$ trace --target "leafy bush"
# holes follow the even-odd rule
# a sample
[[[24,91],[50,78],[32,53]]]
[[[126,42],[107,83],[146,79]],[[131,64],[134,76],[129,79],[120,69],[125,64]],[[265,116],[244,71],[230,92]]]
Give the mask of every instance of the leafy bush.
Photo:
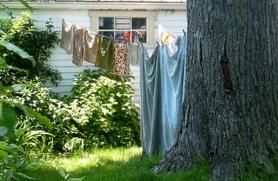
[[[19,144],[15,144],[16,133],[14,132],[14,128],[18,120],[18,117],[15,110],[16,108],[21,110],[27,117],[35,117],[45,123],[45,126],[50,128],[51,124],[47,118],[41,115],[29,108],[22,105],[22,104],[11,102],[7,97],[11,92],[12,88],[3,86],[0,81],[0,176],[1,180],[11,180],[30,179],[32,178],[28,176],[21,172],[25,168],[29,165],[30,161],[27,156],[27,155],[22,146],[24,143],[29,144],[29,142],[22,142]],[[33,63],[33,58],[24,51],[18,47],[8,42],[0,40],[0,46],[14,52],[22,58],[27,60]],[[0,70],[7,70],[14,69],[12,70],[22,71],[17,68],[12,68],[8,67],[4,58],[0,54]]]
[[[28,124],[29,131],[27,132],[41,130],[41,134],[46,132],[50,134],[44,134],[43,138],[39,139],[32,137],[34,145],[41,147],[52,148],[57,151],[70,151],[92,147],[105,147],[128,146],[139,144],[139,118],[138,109],[131,101],[133,90],[129,81],[119,78],[99,70],[85,70],[75,81],[75,85],[73,89],[73,93],[66,101],[62,101],[52,95],[49,90],[36,81],[27,82],[22,86],[18,87],[16,92],[10,97],[10,102],[18,102],[32,108],[36,111],[50,119],[53,125],[53,130],[46,129],[43,124],[38,124],[38,120],[30,119],[26,122],[26,118],[19,121],[18,130]],[[26,139],[26,134],[23,134],[19,139]],[[29,147],[24,149],[33,150],[39,148]],[[42,141],[39,144],[38,140]]]
[[[57,32],[53,31],[53,26],[51,21],[46,22],[45,30],[40,30],[35,27],[33,18],[32,20],[29,14],[24,14],[22,17],[16,18],[13,17],[9,18],[0,19],[0,29],[2,33],[0,33],[0,40],[5,40],[10,42],[14,44],[23,49],[31,55],[33,56],[36,62],[35,67],[29,62],[25,61],[15,53],[7,50],[3,48],[0,48],[0,54],[3,54],[8,64],[28,71],[28,78],[32,78],[39,75],[41,81],[45,82],[49,80],[56,85],[61,78],[60,73],[56,70],[51,69],[49,65],[45,64],[52,54],[52,50],[59,41],[58,34]],[[17,78],[21,78],[22,76],[26,76],[26,72],[20,72],[11,70],[7,71],[2,70],[0,73],[0,81],[6,84],[12,84]]]
[[[16,112],[21,115],[16,128],[16,136],[18,143],[22,146],[25,151],[35,150],[43,152],[53,148],[58,151],[65,150],[69,151],[91,147],[104,147],[129,146],[135,144],[139,144],[139,119],[138,110],[131,100],[133,94],[133,90],[128,80],[114,76],[101,70],[86,70],[78,76],[74,83],[73,92],[71,96],[65,101],[60,100],[56,97],[38,81],[39,77],[32,80],[21,80],[19,85],[14,85],[7,93],[0,95],[0,99],[4,99],[13,105],[24,105],[31,109],[32,117],[26,115],[21,109]],[[44,119],[41,115],[45,116],[50,119],[53,126],[52,130],[49,129]],[[10,70],[3,59],[0,59],[0,64],[1,70]],[[22,58],[30,56],[24,55]]]
[[[79,129],[85,136],[86,145],[103,146],[128,146],[140,143],[139,136],[139,118],[138,109],[132,102],[132,97],[134,93],[133,89],[129,81],[113,75],[100,69],[98,70],[86,70],[81,74],[77,78],[74,82],[73,92],[71,97],[69,98],[73,114],[74,120],[80,125]]]
[[[12,92],[12,88],[4,86],[1,80],[0,82],[0,176],[1,180],[11,180],[34,179],[21,172],[24,169],[29,166],[30,162],[25,151],[22,146],[24,143],[29,144],[28,142],[20,142],[20,144],[15,144],[15,139],[17,135],[14,131],[15,126],[18,120],[18,116],[16,113],[15,109],[21,110],[25,115],[27,119],[31,117],[35,118],[43,123],[47,123],[43,125],[51,129],[52,125],[47,118],[41,115],[30,108],[16,102],[12,102],[8,99],[8,95]],[[22,59],[26,63],[30,62],[32,67],[35,65],[33,57],[23,50],[8,41],[4,41],[0,39],[0,47],[5,51],[12,53]],[[7,64],[5,55],[0,54],[0,72],[8,71],[6,72],[12,71],[16,73],[19,72],[26,72],[18,67],[9,67]],[[22,4],[30,9],[29,4],[22,0]],[[5,35],[1,30],[0,33]],[[1,2],[0,5],[4,5]]]
[[[10,102],[18,102],[29,107],[33,109],[37,112],[49,118],[54,126],[52,130],[47,129],[40,121],[35,118],[28,118],[24,116],[22,118],[19,122],[17,126],[17,131],[22,130],[26,130],[26,132],[21,131],[18,133],[22,133],[18,139],[23,140],[29,140],[29,142],[34,142],[33,146],[29,144],[24,147],[28,150],[33,150],[52,151],[51,149],[53,148],[60,151],[63,149],[63,145],[70,139],[71,139],[74,134],[79,133],[73,130],[77,130],[72,123],[71,115],[69,106],[65,103],[56,98],[51,92],[35,79],[36,80],[25,82],[24,84],[17,87],[15,92],[9,98]],[[42,138],[38,138],[32,133],[37,133],[40,132],[45,136],[37,135]],[[46,150],[41,150],[43,146]],[[28,134],[34,135],[30,137]]]

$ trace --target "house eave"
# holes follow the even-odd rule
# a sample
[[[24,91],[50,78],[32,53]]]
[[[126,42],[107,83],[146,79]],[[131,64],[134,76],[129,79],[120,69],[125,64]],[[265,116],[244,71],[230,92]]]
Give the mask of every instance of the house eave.
[[[29,2],[30,6],[35,10],[63,10],[67,9],[72,10],[185,10],[186,8],[186,3],[184,2]],[[4,2],[2,3],[11,9],[24,9],[23,5],[17,2]],[[1,10],[1,5],[0,8]]]

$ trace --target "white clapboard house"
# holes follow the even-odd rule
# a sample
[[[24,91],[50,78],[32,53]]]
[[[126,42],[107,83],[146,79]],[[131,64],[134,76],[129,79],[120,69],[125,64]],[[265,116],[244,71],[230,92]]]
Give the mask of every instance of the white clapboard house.
[[[116,36],[118,31],[140,31],[144,36],[144,43],[151,51],[156,45],[156,41],[160,39],[160,33],[163,29],[176,35],[182,35],[184,29],[185,31],[187,27],[186,10],[186,0],[32,0],[28,3],[33,7],[34,11],[31,15],[36,21],[38,27],[43,27],[44,23],[50,18],[54,23],[55,30],[61,31],[61,26],[62,18],[79,26],[82,26],[93,32],[99,32],[104,31],[104,33],[112,34],[112,36]],[[63,79],[57,87],[53,87],[52,90],[62,95],[70,93],[74,76],[81,72],[87,68],[94,68],[94,64],[86,63],[86,61],[82,67],[78,67],[72,63],[72,55],[68,54],[61,48],[57,46],[49,62],[52,67],[59,70],[61,72]],[[24,9],[23,5],[16,1],[12,1],[2,0],[1,2],[10,8],[15,15],[20,14]],[[134,101],[138,103],[140,99],[139,96],[139,66],[132,66],[131,68],[133,76],[135,76],[134,85],[136,91],[136,95]],[[0,8],[0,17],[6,16],[5,10]],[[117,29],[117,23],[122,24],[121,29]],[[124,27],[123,24],[129,24],[129,26]]]

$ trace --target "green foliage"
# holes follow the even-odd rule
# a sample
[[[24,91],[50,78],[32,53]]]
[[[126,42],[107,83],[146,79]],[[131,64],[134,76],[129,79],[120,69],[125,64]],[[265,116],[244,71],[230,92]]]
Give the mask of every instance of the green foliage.
[[[31,56],[23,50],[13,44],[3,40],[0,41],[0,46],[2,46],[6,48],[7,50],[12,51],[22,58],[23,60],[25,59],[29,59],[31,62],[32,63],[32,67],[36,66],[35,65],[35,62],[33,56]]]
[[[28,117],[33,116],[40,120],[46,126],[50,127],[52,126],[48,119],[40,114],[25,106],[19,103],[15,103],[10,101],[7,97],[11,92],[12,88],[3,86],[0,81],[0,176],[1,180],[12,180],[33,179],[25,174],[20,172],[29,165],[29,159],[27,159],[25,151],[22,146],[25,142],[21,142],[20,145],[15,143],[15,139],[17,135],[14,131],[15,130],[15,126],[18,121],[18,117],[15,110],[16,108],[21,110]],[[35,65],[31,56],[23,50],[16,46],[6,41],[0,40],[0,46],[1,46],[13,52],[22,58],[27,60],[31,62],[33,66]],[[6,63],[5,59],[1,54],[0,59],[0,71],[12,70],[17,71],[22,71],[21,69],[13,67],[13,68],[9,67]],[[28,141],[27,144],[31,144]]]
[[[10,107],[10,106],[3,102],[0,102],[0,111],[1,109],[0,116],[0,123],[1,127],[0,128],[2,131],[2,133],[0,133],[0,136],[4,136],[8,133],[11,137],[14,129],[15,125],[17,121],[17,116],[13,108]]]
[[[57,99],[51,94],[49,90],[36,80],[26,82],[22,85],[14,86],[14,91],[5,98],[14,104],[18,103],[29,107],[27,108],[27,112],[33,116],[27,116],[21,113],[21,118],[18,123],[17,127],[17,131],[19,131],[18,138],[18,142],[22,142],[33,143],[31,144],[25,144],[24,147],[25,150],[35,150],[40,153],[47,151],[52,151],[53,146],[55,150],[62,150],[64,143],[72,137],[73,132],[71,132],[71,125],[69,121],[70,115],[67,104]],[[34,133],[41,133],[39,134],[32,134]]]
[[[42,138],[33,140],[34,144],[26,144],[24,148],[28,150],[42,150],[41,147],[48,148],[52,148],[57,151],[67,151],[82,150],[91,147],[106,147],[129,146],[140,143],[139,136],[139,118],[138,109],[131,101],[133,90],[129,82],[125,80],[106,73],[100,70],[87,70],[76,79],[72,95],[65,101],[60,100],[52,94],[36,80],[26,82],[22,85],[18,85],[14,86],[14,90],[7,98],[10,102],[22,104],[41,114],[50,119],[54,129],[45,127],[46,123],[40,124],[44,119],[38,119],[35,114],[30,118],[23,117],[19,122],[17,126],[17,130],[28,130],[26,131],[19,131],[21,136],[19,137],[22,141],[27,139],[25,135],[31,131],[37,131],[50,133],[52,135],[44,134]],[[36,149],[33,145],[37,145]]]
[[[17,143],[28,155],[31,150],[40,153],[53,150],[58,151],[67,151],[80,150],[91,147],[105,147],[128,146],[139,144],[139,119],[138,108],[131,102],[133,90],[128,80],[122,79],[101,71],[93,71],[87,70],[76,79],[72,95],[63,101],[54,96],[51,92],[40,83],[42,78],[45,80],[51,75],[55,75],[45,63],[51,54],[51,50],[57,40],[57,33],[52,31],[53,27],[51,23],[46,24],[46,30],[42,31],[37,30],[32,19],[27,14],[20,18],[0,19],[0,32],[0,53],[4,54],[0,61],[0,88],[5,90],[5,94],[0,95],[0,98],[16,108],[10,109],[20,116],[17,122],[14,136],[15,136]],[[21,51],[20,47],[25,49],[28,53]],[[54,81],[59,78],[49,77]],[[25,79],[26,75],[33,79]],[[6,130],[2,130],[4,135]],[[35,58],[32,59],[29,54]]]
[[[21,171],[31,163],[27,156],[26,150],[24,149],[25,145],[31,145],[35,143],[31,141],[35,138],[44,134],[40,132],[34,133],[34,131],[27,132],[26,129],[18,129],[15,133],[15,128],[18,123],[18,116],[15,110],[20,109],[26,116],[26,118],[31,118],[34,116],[38,119],[42,119],[41,121],[45,126],[52,127],[51,123],[49,122],[48,118],[43,116],[29,108],[22,105],[23,104],[11,102],[6,96],[10,92],[3,89],[0,92],[0,178],[4,180],[20,180],[24,178],[27,179],[32,179]],[[31,139],[27,140],[27,139],[24,140],[20,139],[22,135],[27,136],[29,133]],[[27,134],[22,134],[25,130]]]
[[[17,145],[12,143],[8,143],[7,141],[0,141],[0,178],[4,180],[16,180],[24,178],[28,178],[28,176],[22,173],[22,170],[27,167],[27,166],[30,162],[26,159],[24,151],[21,147]]]
[[[0,92],[0,178],[7,180],[20,180],[24,178],[27,179],[32,179],[29,176],[22,173],[22,170],[27,167],[30,163],[27,152],[26,147],[32,145],[37,145],[38,142],[33,142],[34,140],[43,138],[43,135],[49,133],[37,131],[29,130],[27,129],[31,127],[24,128],[22,127],[15,129],[16,125],[20,122],[18,118],[17,109],[21,111],[26,117],[30,119],[34,117],[38,119],[42,123],[44,127],[52,128],[52,125],[48,118],[41,115],[30,108],[26,107],[18,102],[13,102],[6,97],[10,92],[3,88]],[[26,139],[22,139],[23,136]]]
[[[77,78],[74,82],[73,95],[69,98],[70,102],[70,105],[74,119],[78,124],[78,128],[85,136],[86,145],[92,145],[100,147],[109,145],[110,146],[128,146],[136,144],[139,144],[139,118],[138,109],[132,102],[133,89],[129,81],[115,76],[100,69],[101,70],[86,70],[81,74]]]
[[[23,76],[29,76],[27,78],[32,78],[36,76],[40,76],[40,81],[45,82],[49,80],[56,85],[61,78],[60,73],[56,70],[51,69],[47,62],[51,55],[51,51],[55,46],[58,42],[59,38],[57,32],[53,31],[53,26],[51,21],[48,21],[45,26],[45,30],[40,30],[35,27],[33,18],[32,20],[29,14],[25,14],[19,18],[8,18],[0,19],[0,29],[2,33],[0,33],[0,40],[8,41],[14,44],[23,49],[27,52],[34,57],[36,63],[34,68],[32,63],[22,60],[26,57],[20,57],[17,53],[9,51],[6,49],[0,48],[0,53],[4,55],[4,57],[9,65],[17,67],[28,71],[28,75],[24,73],[20,73],[12,71],[0,71],[0,77],[1,77],[0,81],[12,84],[14,80]]]

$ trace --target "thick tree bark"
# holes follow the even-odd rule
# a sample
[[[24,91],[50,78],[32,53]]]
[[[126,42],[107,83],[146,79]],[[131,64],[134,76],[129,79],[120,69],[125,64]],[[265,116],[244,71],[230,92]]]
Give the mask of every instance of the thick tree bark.
[[[273,167],[273,155],[277,153],[278,129],[278,10],[277,0],[188,0],[187,4],[188,16],[188,31],[186,100],[184,112],[183,126],[176,144],[171,149],[160,163],[154,168],[156,172],[171,172],[190,167],[200,159],[208,159],[212,165],[213,171],[212,180],[231,180],[243,173],[245,167],[251,163],[256,163],[271,171]]]

